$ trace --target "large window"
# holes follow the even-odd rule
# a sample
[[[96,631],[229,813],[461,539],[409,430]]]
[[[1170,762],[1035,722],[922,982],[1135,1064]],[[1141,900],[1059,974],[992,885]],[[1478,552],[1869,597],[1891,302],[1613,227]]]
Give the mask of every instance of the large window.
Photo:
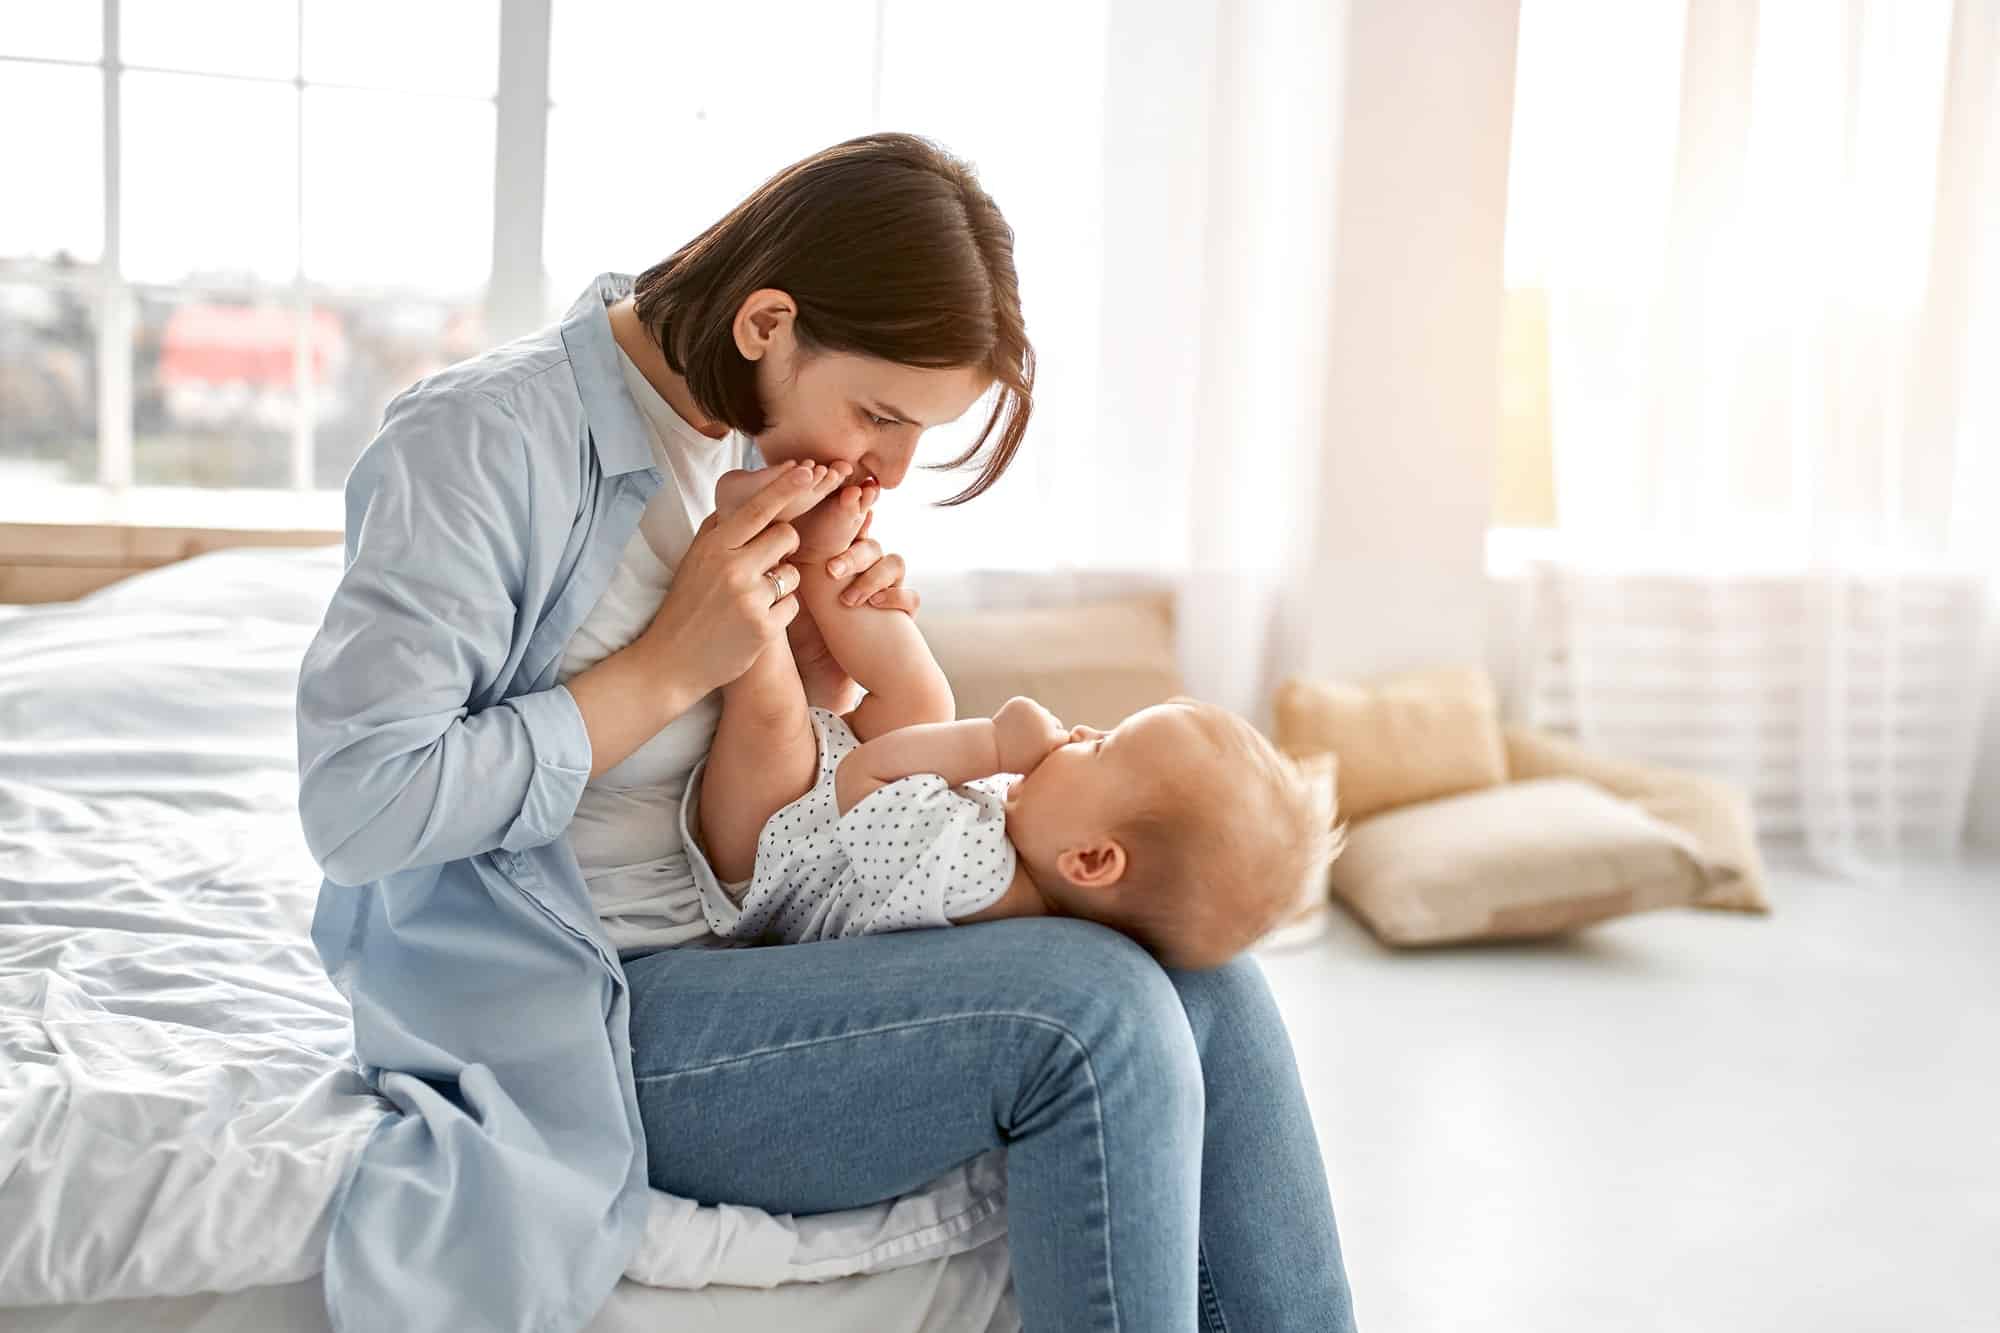
[[[924,132],[970,160],[1015,227],[1023,297],[1039,355],[1037,434],[1082,438],[1095,429],[1106,14],[1105,0],[1035,0],[999,24],[973,10],[919,0],[775,0],[757,5],[544,0],[103,0],[0,9],[0,117],[39,129],[0,140],[10,200],[0,216],[0,500],[16,511],[56,492],[184,487],[336,492],[391,396],[422,375],[558,317],[598,271],[636,272],[666,256],[776,169],[837,140],[881,126]],[[951,516],[954,546],[966,547],[968,521],[990,523],[999,542],[1039,487],[1031,450],[991,501]],[[921,543],[925,505],[964,483],[921,474],[897,496],[899,541]],[[990,70],[1010,72],[1005,97],[979,91]],[[957,449],[941,428],[923,456],[945,458]]]
[[[18,499],[48,485],[177,486],[312,490],[338,487],[391,396],[415,377],[480,348],[491,253],[498,0],[429,0],[419,7],[358,0],[111,0],[101,5],[13,6],[0,26],[0,115],[35,134],[9,133],[0,151],[12,198],[0,217],[0,487]]]

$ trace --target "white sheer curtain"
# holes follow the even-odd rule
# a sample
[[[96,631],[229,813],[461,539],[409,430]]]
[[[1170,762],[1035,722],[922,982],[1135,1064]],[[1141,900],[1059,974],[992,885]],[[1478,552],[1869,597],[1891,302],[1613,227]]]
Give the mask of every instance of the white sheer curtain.
[[[1767,833],[1799,835],[1819,859],[1856,868],[1893,864],[1910,849],[1955,846],[1963,829],[1989,674],[2000,481],[2000,7],[1983,0],[1703,0],[1637,9],[1571,0],[1524,0],[1508,247],[1509,284],[1549,292],[1551,410],[1560,555],[1542,567],[1533,702],[1538,720],[1570,722],[1588,743],[1728,774],[1751,788]]]
[[[952,510],[926,508],[959,479],[915,479],[884,502],[884,530],[910,559],[930,607],[1026,603],[1106,596],[1138,583],[1175,589],[1182,665],[1190,690],[1262,720],[1275,677],[1305,661],[1310,556],[1318,504],[1337,145],[1335,118],[1341,36],[1338,8],[1301,0],[1246,5],[1108,0],[1097,10],[1103,26],[1062,56],[1070,77],[1015,82],[998,102],[952,105],[947,47],[935,47],[934,88],[883,122],[925,130],[971,158],[1015,227],[1027,320],[1040,357],[1036,420],[1018,466],[985,498]],[[1021,38],[1023,62],[1046,67],[1045,35]],[[1016,98],[1058,103],[1023,125]]]

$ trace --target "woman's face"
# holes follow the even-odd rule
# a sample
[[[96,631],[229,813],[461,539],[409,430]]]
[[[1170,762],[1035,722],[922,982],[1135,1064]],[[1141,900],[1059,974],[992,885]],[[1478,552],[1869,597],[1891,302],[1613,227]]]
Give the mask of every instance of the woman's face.
[[[740,351],[756,363],[756,382],[768,422],[756,441],[767,464],[799,460],[852,463],[857,482],[872,476],[884,489],[897,487],[906,475],[923,431],[958,419],[991,387],[991,377],[977,367],[919,368],[864,355],[822,351],[804,354],[794,335],[790,298],[782,292],[765,290],[748,297],[734,326]]]

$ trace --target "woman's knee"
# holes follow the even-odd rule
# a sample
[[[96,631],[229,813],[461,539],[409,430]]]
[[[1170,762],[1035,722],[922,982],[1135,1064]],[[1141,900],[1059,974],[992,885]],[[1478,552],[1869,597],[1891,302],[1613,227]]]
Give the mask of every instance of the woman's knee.
[[[1173,980],[1141,946],[1115,929],[1081,919],[1044,917],[983,923],[979,928],[1013,927],[997,962],[1008,971],[1011,1004],[1025,1015],[1064,1031],[1098,1080],[1139,1086],[1177,1107],[1182,1117],[1199,1124],[1203,1102],[1202,1070],[1196,1041]]]
[[[1177,994],[1199,1045],[1216,1028],[1251,1031],[1265,1030],[1271,1023],[1282,1023],[1273,993],[1257,958],[1246,951],[1221,966],[1197,971],[1170,970],[1166,973]]]

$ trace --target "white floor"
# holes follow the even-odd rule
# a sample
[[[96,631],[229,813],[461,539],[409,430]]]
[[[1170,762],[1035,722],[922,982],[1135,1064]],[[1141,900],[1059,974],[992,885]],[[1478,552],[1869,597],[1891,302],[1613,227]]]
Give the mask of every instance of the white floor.
[[[1778,867],[1773,916],[1661,911],[1599,926],[1562,942],[1403,953],[1386,950],[1342,914],[1323,938],[1262,960],[1293,1037],[1327,1165],[1362,1333],[1455,1333],[1459,1330],[1615,1333],[1992,1333],[2000,1328],[2000,861],[1910,871],[1900,884],[1861,885]]]

